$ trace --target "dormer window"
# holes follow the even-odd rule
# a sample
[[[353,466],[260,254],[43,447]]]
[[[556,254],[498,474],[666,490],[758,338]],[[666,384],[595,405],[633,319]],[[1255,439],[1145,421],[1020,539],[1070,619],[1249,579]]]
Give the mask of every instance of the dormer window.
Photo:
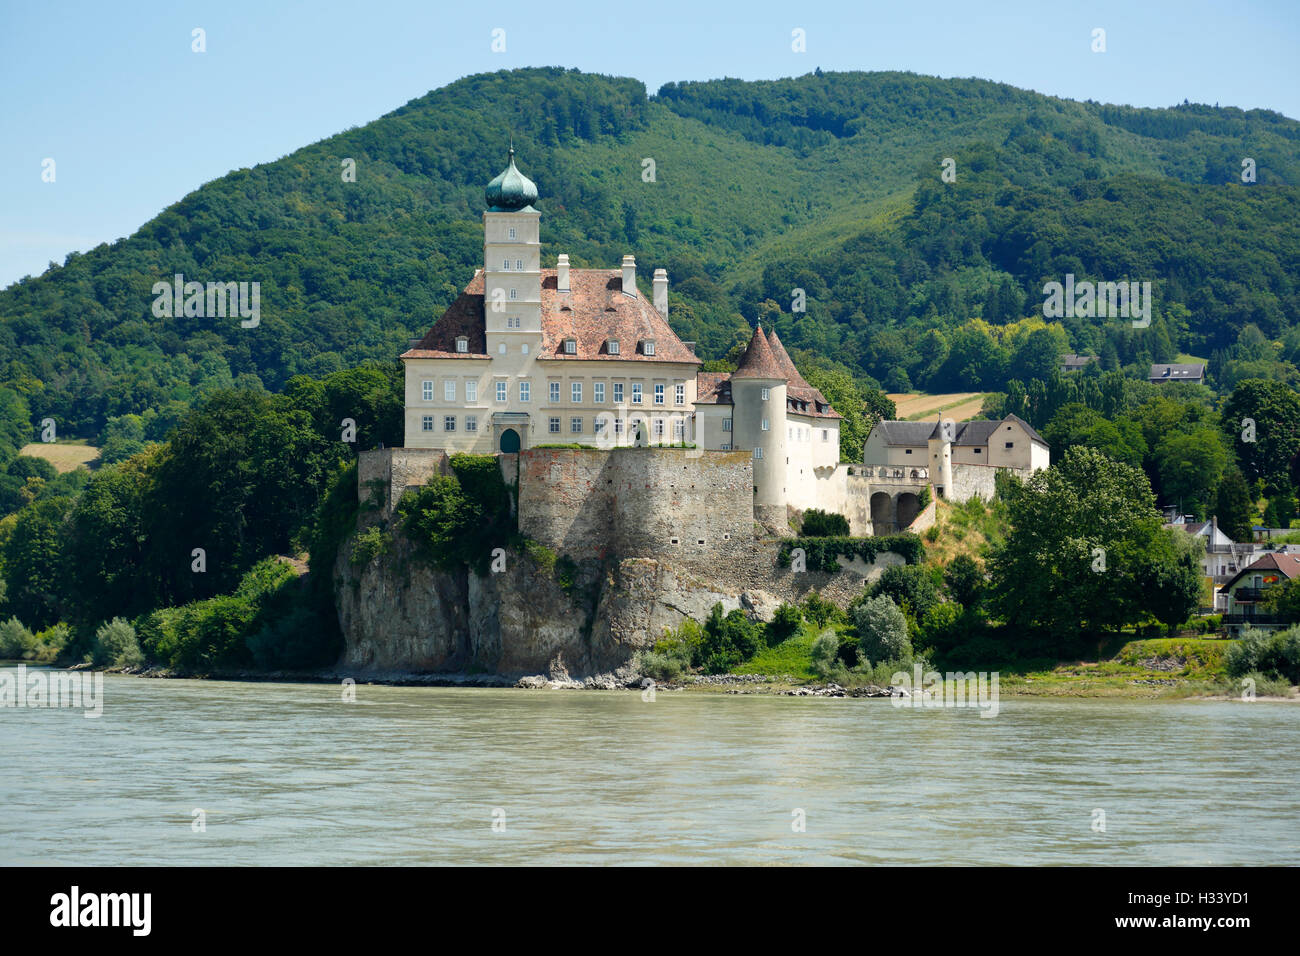
[[[644,355],[651,356],[655,355],[655,342],[652,340],[645,340],[642,344],[642,350]]]
[[[460,336],[455,339],[456,352],[461,353],[468,353],[468,341],[466,336]]]
[[[619,340],[611,339],[607,341],[607,354],[616,355],[620,354]]]
[[[572,355],[576,355],[576,340],[571,338],[564,340],[563,347],[564,354]]]

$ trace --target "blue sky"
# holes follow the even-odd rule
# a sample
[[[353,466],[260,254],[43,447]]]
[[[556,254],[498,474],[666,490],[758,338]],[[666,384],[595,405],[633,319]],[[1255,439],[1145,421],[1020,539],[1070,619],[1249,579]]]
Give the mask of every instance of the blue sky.
[[[486,4],[401,0],[290,2],[139,0],[81,2],[0,0],[0,286],[45,270],[48,262],[124,236],[193,189],[235,168],[266,162],[353,125],[361,125],[428,91],[470,74],[513,67],[554,65],[640,78],[653,93],[665,82],[726,76],[754,79],[800,75],[814,70],[904,70],[947,77],[981,77],[1064,97],[1147,106],[1194,102],[1272,109],[1300,119],[1300,4],[1295,0],[1056,2],[1049,0],[786,3],[589,0]],[[191,52],[191,30],[205,29],[207,52]],[[1106,30],[1106,53],[1091,52],[1095,27]],[[490,50],[494,28],[506,29],[505,53]],[[791,32],[805,30],[807,52],[792,52]],[[42,161],[55,159],[55,182],[42,182]]]

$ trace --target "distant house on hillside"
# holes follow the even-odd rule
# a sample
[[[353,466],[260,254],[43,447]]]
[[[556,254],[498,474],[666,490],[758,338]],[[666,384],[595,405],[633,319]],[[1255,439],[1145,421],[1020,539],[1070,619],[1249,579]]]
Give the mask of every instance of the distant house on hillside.
[[[1223,620],[1229,635],[1239,634],[1246,626],[1266,630],[1285,627],[1281,618],[1259,611],[1259,605],[1269,588],[1300,576],[1300,555],[1271,551],[1250,564],[1229,581],[1222,590],[1228,595],[1227,612]]]
[[[1149,380],[1153,383],[1173,381],[1186,381],[1203,384],[1205,375],[1205,364],[1153,364],[1150,369]]]
[[[1201,558],[1202,574],[1209,579],[1214,595],[1214,608],[1225,612],[1228,608],[1228,594],[1221,588],[1238,575],[1236,574],[1254,558],[1252,544],[1234,542],[1217,526],[1217,517],[1213,516],[1208,522],[1197,522],[1180,519],[1166,523],[1164,527],[1181,530],[1205,541],[1205,548]]]
[[[1068,372],[1080,371],[1089,363],[1097,361],[1098,357],[1094,355],[1085,355],[1067,354],[1062,356],[1061,361],[1061,372]]]

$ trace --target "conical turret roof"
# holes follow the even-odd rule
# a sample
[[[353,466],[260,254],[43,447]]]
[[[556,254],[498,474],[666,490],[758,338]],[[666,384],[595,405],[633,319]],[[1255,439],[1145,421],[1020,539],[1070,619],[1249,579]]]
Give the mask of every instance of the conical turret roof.
[[[784,381],[787,377],[776,358],[760,325],[756,328],[736,370],[732,375],[732,379],[741,378],[770,379]]]
[[[766,334],[773,356],[781,372],[791,385],[803,388],[812,388],[809,384],[801,375],[780,340],[775,329],[769,329]]]

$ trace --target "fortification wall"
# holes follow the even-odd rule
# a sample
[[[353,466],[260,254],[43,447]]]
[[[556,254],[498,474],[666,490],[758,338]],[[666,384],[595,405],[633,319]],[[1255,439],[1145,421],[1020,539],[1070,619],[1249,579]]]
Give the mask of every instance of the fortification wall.
[[[998,470],[996,466],[976,464],[962,464],[952,466],[952,488],[947,496],[949,500],[963,502],[978,495],[986,500],[991,500],[995,494],[995,477]]]
[[[622,448],[618,449],[530,449],[519,453],[519,526],[522,533],[570,557],[656,557],[684,563],[706,565],[737,559],[752,542],[754,521],[752,460],[749,453],[707,451],[692,456],[682,449]]]
[[[451,474],[448,456],[441,448],[392,448],[359,452],[358,458],[358,497],[363,502],[370,496],[371,481],[381,481],[387,493],[382,514],[388,518],[407,487],[425,485],[435,474],[446,475]]]

